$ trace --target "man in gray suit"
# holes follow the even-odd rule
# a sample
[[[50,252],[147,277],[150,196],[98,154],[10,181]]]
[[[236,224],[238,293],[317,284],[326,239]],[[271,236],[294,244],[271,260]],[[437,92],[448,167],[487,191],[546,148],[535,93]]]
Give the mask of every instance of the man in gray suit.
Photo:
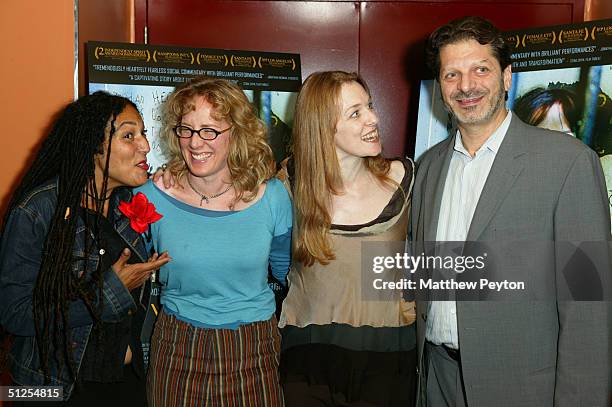
[[[413,196],[412,238],[419,253],[423,242],[446,241],[475,242],[508,242],[508,250],[496,258],[496,268],[503,273],[518,272],[544,287],[550,296],[540,301],[441,301],[417,301],[417,327],[419,358],[419,398],[423,406],[533,406],[610,406],[611,326],[612,318],[605,285],[610,273],[610,222],[602,170],[596,154],[581,142],[567,135],[526,125],[505,108],[505,98],[511,83],[510,52],[500,32],[489,21],[476,17],[464,17],[441,27],[430,36],[427,49],[428,61],[440,84],[443,100],[458,129],[456,135],[432,147],[419,161]],[[583,280],[583,275],[565,276],[560,258],[571,254],[569,242],[599,242],[603,250],[604,272],[594,280],[601,283],[598,295],[581,297],[590,301],[570,301],[559,296],[569,280]]]

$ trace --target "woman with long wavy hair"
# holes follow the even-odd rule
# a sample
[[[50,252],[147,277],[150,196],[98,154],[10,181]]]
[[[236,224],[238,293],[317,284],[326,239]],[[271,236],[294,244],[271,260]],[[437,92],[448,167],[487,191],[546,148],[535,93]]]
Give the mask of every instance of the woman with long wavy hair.
[[[380,296],[375,293],[365,294],[368,276],[362,276],[361,252],[368,242],[405,242],[410,208],[410,199],[414,169],[410,159],[389,160],[383,157],[377,118],[367,84],[358,74],[337,71],[314,73],[306,79],[297,100],[293,132],[293,158],[288,161],[281,173],[293,194],[296,222],[292,268],[289,274],[289,291],[283,305],[280,321],[283,337],[281,374],[287,406],[349,405],[408,406],[414,404],[416,354],[414,324],[414,304],[405,302],[398,291]],[[377,254],[393,255],[398,247],[388,245]]]
[[[0,250],[0,323],[10,335],[12,344],[8,358],[13,384],[27,386],[58,385],[63,389],[62,397],[72,405],[106,405],[117,402],[146,405],[144,386],[146,348],[140,340],[150,291],[143,285],[153,271],[170,260],[168,256],[155,254],[149,259],[140,231],[132,229],[130,220],[119,208],[121,201],[127,204],[132,200],[131,188],[145,184],[148,176],[147,154],[149,149],[142,118],[135,105],[128,99],[98,91],[72,102],[62,111],[11,199],[3,226]]]
[[[289,266],[292,223],[292,208],[288,194],[282,183],[273,178],[275,169],[272,152],[266,141],[265,127],[244,93],[237,85],[222,79],[199,77],[177,88],[164,102],[163,113],[162,148],[169,161],[167,171],[174,176],[175,184],[166,189],[160,179],[141,188],[166,216],[152,226],[152,240],[158,249],[172,251],[173,262],[162,268],[160,275],[162,310],[153,335],[151,369],[148,379],[149,402],[153,406],[201,405],[278,406],[283,402],[278,373],[280,337],[275,316],[275,297],[267,284],[268,266],[278,281],[285,281]]]

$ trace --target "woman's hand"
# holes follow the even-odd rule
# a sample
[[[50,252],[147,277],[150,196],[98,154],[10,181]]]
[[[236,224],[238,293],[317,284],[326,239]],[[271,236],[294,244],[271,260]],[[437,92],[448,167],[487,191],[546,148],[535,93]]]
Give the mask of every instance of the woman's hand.
[[[152,181],[157,184],[160,178],[162,179],[164,187],[167,189],[169,189],[175,186],[179,188],[183,187],[177,182],[173,174],[169,171],[167,171],[167,166],[168,165],[164,164],[158,168],[152,176]]]
[[[153,272],[170,261],[171,259],[166,251],[160,255],[154,253],[145,263],[127,264],[127,262],[131,255],[131,251],[126,247],[122,252],[118,260],[113,264],[112,268],[126,288],[130,291],[142,285],[150,276]]]

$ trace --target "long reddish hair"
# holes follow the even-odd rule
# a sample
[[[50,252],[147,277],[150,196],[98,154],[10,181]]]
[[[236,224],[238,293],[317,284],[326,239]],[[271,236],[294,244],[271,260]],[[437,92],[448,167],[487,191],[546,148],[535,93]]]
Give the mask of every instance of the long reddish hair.
[[[295,176],[293,182],[294,205],[296,209],[297,227],[293,258],[309,267],[316,262],[327,265],[335,256],[328,235],[331,224],[330,206],[332,194],[340,194],[343,190],[343,183],[336,153],[334,139],[341,109],[340,98],[342,84],[355,82],[362,86],[370,96],[368,85],[358,74],[339,71],[315,72],[306,79],[298,96],[294,118],[293,137],[293,145],[295,165]],[[388,176],[391,162],[380,155],[365,158],[365,167],[384,184],[395,184]]]

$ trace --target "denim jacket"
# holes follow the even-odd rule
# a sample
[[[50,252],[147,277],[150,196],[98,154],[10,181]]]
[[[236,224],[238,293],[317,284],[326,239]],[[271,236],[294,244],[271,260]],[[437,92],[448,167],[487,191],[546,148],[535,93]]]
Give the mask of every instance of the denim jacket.
[[[9,360],[13,381],[23,385],[45,385],[45,377],[41,369],[33,316],[33,292],[41,263],[43,247],[57,203],[57,179],[34,189],[10,213],[0,244],[0,323],[14,338]],[[137,302],[112,269],[103,273],[103,308],[101,318],[103,322],[118,322],[129,313],[133,313],[137,308]],[[76,366],[79,370],[93,325],[93,319],[84,302],[77,299],[70,304],[68,314],[70,346]],[[114,228],[125,241],[127,247],[143,261],[148,257],[141,236],[130,227],[129,220],[117,210],[119,200],[130,201],[132,192],[123,188],[113,195],[109,210],[114,211]],[[49,363],[50,385],[63,387],[63,398],[68,399],[74,387],[74,380],[66,362],[60,370],[51,357]],[[87,232],[83,220],[79,218],[73,252],[75,260],[71,271],[77,273],[83,269],[85,256],[84,249]],[[99,261],[99,253],[91,234],[94,249],[89,257],[87,270],[95,270]],[[50,345],[50,355],[55,350]]]

